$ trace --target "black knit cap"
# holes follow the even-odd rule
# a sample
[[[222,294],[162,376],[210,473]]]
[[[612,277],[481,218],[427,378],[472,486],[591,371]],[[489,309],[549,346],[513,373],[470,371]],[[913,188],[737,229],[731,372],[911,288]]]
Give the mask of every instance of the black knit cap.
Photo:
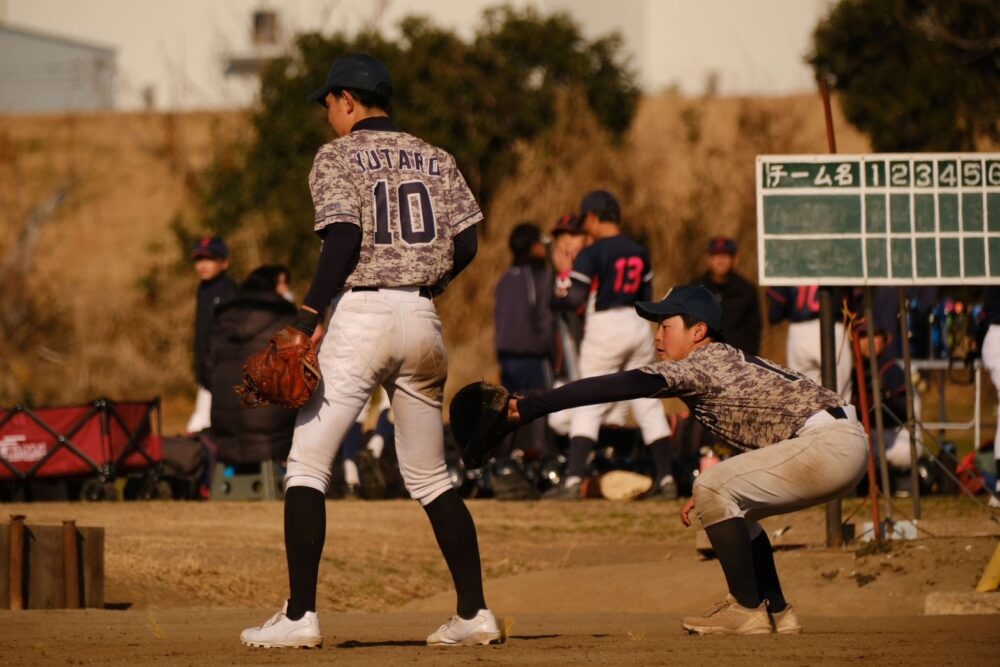
[[[391,98],[393,93],[390,73],[387,67],[377,59],[367,54],[351,54],[337,59],[332,64],[326,79],[325,85],[312,93],[307,100],[326,106],[325,97],[334,88],[347,88],[374,92]]]

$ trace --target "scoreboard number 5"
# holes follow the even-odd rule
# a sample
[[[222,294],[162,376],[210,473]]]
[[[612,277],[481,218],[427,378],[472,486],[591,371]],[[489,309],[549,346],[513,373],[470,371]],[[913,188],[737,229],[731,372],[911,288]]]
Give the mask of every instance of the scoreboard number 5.
[[[963,185],[968,186],[978,186],[982,184],[982,173],[981,164],[978,162],[962,162],[962,175]]]

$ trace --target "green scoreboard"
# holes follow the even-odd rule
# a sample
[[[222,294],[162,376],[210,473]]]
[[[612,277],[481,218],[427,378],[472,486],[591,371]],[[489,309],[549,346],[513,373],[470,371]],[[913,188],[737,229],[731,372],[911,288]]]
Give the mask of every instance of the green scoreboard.
[[[938,154],[905,154],[757,156],[756,167],[759,275],[762,285],[822,284],[827,285],[1000,284],[1000,153]]]

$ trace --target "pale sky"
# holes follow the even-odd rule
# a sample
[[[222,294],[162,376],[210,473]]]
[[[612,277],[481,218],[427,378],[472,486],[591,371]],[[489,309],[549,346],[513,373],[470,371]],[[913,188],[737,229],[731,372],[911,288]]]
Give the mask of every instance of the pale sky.
[[[0,22],[117,48],[117,106],[122,109],[140,108],[143,88],[153,86],[157,108],[186,109],[244,106],[253,102],[256,88],[252,82],[223,76],[223,55],[248,51],[251,13],[258,8],[275,9],[286,34],[309,30],[353,32],[374,23],[390,37],[402,16],[421,13],[467,37],[473,33],[484,9],[499,4],[493,0],[0,0]],[[676,85],[684,94],[700,94],[711,71],[717,72],[720,95],[785,95],[813,90],[812,73],[803,61],[815,23],[828,11],[832,0],[613,0],[516,0],[507,4],[570,12],[591,38],[617,29],[622,33],[643,87],[653,92]]]

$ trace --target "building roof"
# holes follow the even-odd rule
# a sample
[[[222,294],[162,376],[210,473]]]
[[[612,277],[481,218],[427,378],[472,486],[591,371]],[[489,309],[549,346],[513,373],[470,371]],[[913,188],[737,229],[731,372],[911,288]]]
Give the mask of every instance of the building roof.
[[[14,26],[8,23],[0,22],[0,36],[4,33],[9,33],[43,41],[51,42],[89,50],[110,55],[114,55],[117,50],[115,47],[82,40],[77,38],[53,34],[29,28],[18,26]]]

